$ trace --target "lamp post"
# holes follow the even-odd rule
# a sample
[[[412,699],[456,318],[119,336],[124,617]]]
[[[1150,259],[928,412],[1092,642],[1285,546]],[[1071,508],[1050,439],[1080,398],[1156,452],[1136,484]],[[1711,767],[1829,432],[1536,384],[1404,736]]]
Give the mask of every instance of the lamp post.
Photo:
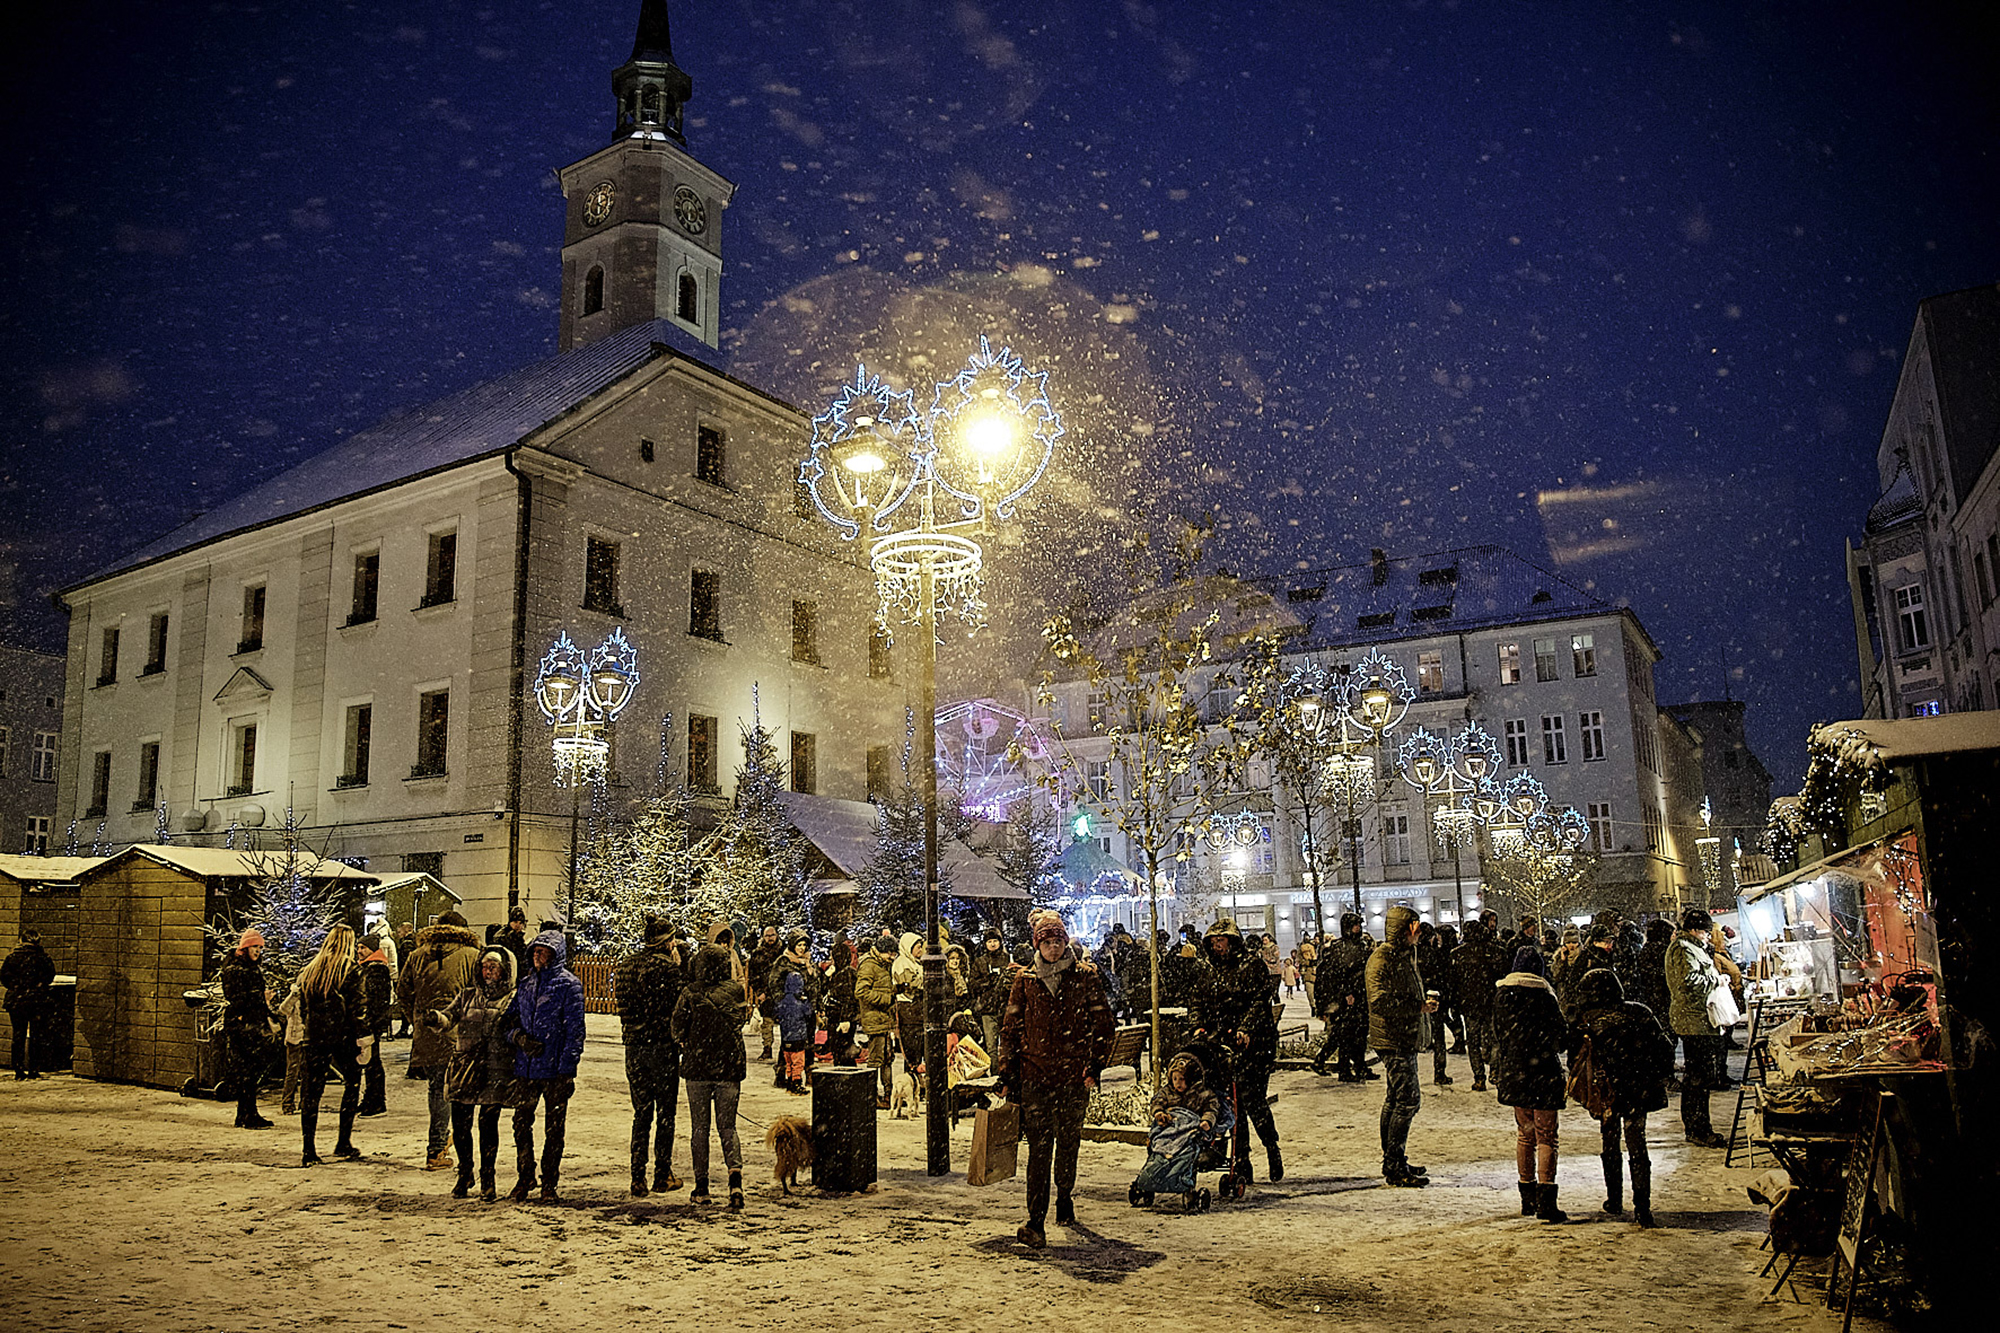
[[[1405,781],[1425,794],[1428,803],[1434,803],[1433,825],[1437,840],[1449,850],[1453,861],[1456,910],[1459,921],[1464,921],[1465,909],[1459,851],[1462,836],[1475,828],[1479,818],[1470,804],[1474,796],[1501,763],[1500,749],[1492,736],[1476,723],[1471,723],[1449,738],[1418,727],[1398,748],[1398,766]]]
[[[995,353],[984,336],[959,374],[934,386],[928,410],[918,411],[912,390],[897,390],[862,367],[814,422],[811,447],[797,474],[819,513],[849,541],[867,536],[877,592],[877,621],[886,631],[893,620],[917,626],[920,643],[920,696],[914,746],[924,807],[924,890],[926,919],[924,1063],[932,1083],[927,1105],[927,1171],[934,1176],[950,1172],[948,1104],[944,1076],[946,987],[939,919],[935,672],[939,614],[955,614],[970,633],[984,621],[982,546],[965,533],[986,534],[993,518],[1007,519],[1045,470],[1064,426],[1047,396],[1047,371],[1031,371],[1006,347]]]
[[[571,788],[572,802],[568,866],[568,904],[564,921],[573,937],[575,926],[580,795],[584,783],[601,783],[606,777],[610,748],[606,729],[633,699],[639,679],[635,649],[616,627],[588,656],[563,631],[543,658],[533,686],[536,701],[551,730],[556,783]]]
[[[1354,912],[1362,913],[1360,877],[1361,845],[1360,811],[1377,795],[1375,753],[1388,733],[1400,724],[1417,694],[1399,665],[1376,648],[1372,650],[1337,678],[1329,698],[1322,701],[1320,726],[1327,727],[1331,752],[1324,769],[1324,790],[1344,810],[1343,833],[1349,845]]]

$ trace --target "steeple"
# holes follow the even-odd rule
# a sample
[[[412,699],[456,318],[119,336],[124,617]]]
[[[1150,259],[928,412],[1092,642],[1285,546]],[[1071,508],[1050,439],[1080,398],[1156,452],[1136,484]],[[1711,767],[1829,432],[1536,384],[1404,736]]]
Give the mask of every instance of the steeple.
[[[668,137],[681,143],[683,108],[692,95],[692,78],[674,63],[666,0],[643,0],[634,46],[627,62],[614,71],[611,79],[617,107],[615,139]]]

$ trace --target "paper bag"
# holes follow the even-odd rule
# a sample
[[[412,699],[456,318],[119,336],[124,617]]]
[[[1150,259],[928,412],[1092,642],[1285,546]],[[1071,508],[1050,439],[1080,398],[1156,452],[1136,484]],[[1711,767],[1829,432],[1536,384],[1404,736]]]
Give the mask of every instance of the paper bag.
[[[968,1169],[967,1184],[981,1186],[1012,1178],[1016,1174],[1020,1126],[1020,1110],[1016,1103],[1003,1103],[976,1111]]]

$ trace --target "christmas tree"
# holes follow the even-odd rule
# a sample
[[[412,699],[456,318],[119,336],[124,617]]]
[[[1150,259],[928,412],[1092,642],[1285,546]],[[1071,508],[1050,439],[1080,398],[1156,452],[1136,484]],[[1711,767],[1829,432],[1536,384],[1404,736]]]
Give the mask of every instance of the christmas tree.
[[[762,725],[760,713],[754,713],[751,725],[741,728],[745,760],[737,772],[734,803],[705,845],[710,855],[687,900],[689,924],[698,928],[718,916],[760,925],[804,922],[806,918],[805,875],[807,843],[791,822],[784,804],[786,768],[778,756],[772,733]]]
[[[295,814],[288,809],[278,849],[243,853],[248,880],[240,909],[205,925],[205,933],[214,950],[223,956],[234,950],[243,930],[254,927],[266,940],[261,962],[268,984],[282,1000],[297,977],[317,953],[330,929],[341,922],[347,914],[328,881],[314,882],[327,869],[326,861],[303,843]],[[220,1023],[221,1005],[219,996],[211,1003],[210,1023]]]

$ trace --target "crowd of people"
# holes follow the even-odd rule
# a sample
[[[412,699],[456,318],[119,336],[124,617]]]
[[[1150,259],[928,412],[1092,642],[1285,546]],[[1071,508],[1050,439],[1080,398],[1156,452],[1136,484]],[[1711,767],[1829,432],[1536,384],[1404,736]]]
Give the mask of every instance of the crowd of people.
[[[1465,1056],[1475,1090],[1512,1109],[1522,1215],[1563,1222],[1556,1186],[1559,1110],[1582,1098],[1600,1124],[1606,1212],[1622,1214],[1627,1171],[1638,1222],[1652,1225],[1646,1121],[1679,1082],[1683,1130],[1690,1144],[1722,1146],[1708,1119],[1708,1093],[1726,1084],[1724,1040],[1710,1001],[1742,980],[1705,911],[1639,928],[1608,914],[1561,935],[1502,929],[1490,910],[1456,932],[1401,906],[1388,909],[1379,943],[1348,913],[1336,938],[1305,941],[1289,956],[1228,920],[1157,941],[1159,1004],[1184,1012],[1188,1043],[1210,1042],[1208,1061],[1226,1065],[1241,1121],[1227,1169],[1250,1181],[1249,1135],[1262,1142],[1270,1181],[1286,1172],[1267,1087],[1277,1061],[1279,993],[1303,993],[1325,1028],[1311,1070],[1347,1082],[1385,1081],[1380,1114],[1381,1174],[1390,1187],[1423,1188],[1428,1169],[1408,1160],[1407,1137],[1422,1104],[1419,1063],[1429,1050],[1434,1084],[1450,1084],[1446,1056]],[[457,1171],[452,1196],[497,1200],[501,1113],[512,1112],[515,1201],[559,1199],[568,1110],[586,1037],[584,986],[567,965],[567,939],[552,922],[530,937],[523,911],[483,941],[455,911],[420,931],[362,935],[336,925],[281,1001],[264,976],[262,935],[245,929],[220,971],[221,1036],[230,1054],[239,1128],[271,1128],[257,1104],[272,1041],[281,1033],[286,1058],[281,1110],[299,1117],[302,1166],[319,1165],[319,1116],[329,1081],[340,1081],[334,1158],[356,1158],[355,1121],[385,1110],[384,1042],[409,1036],[408,1076],[427,1085],[426,1168]],[[686,1100],[693,1202],[711,1203],[711,1139],[719,1146],[729,1208],[744,1208],[739,1108],[753,1033],[781,1091],[803,1096],[817,1060],[876,1070],[880,1109],[904,1086],[925,1085],[922,937],[888,927],[856,941],[838,936],[818,959],[808,933],[713,922],[698,941],[667,921],[647,920],[643,944],[618,963],[612,976],[631,1106],[630,1189],[635,1198],[684,1187],[673,1168],[679,1105]],[[948,1063],[938,1085],[989,1074],[1020,1106],[1029,1151],[1023,1244],[1042,1246],[1051,1201],[1059,1224],[1073,1223],[1078,1146],[1086,1108],[1121,1018],[1145,1019],[1155,996],[1151,951],[1118,926],[1092,951],[1072,942],[1060,915],[1038,911],[1015,950],[990,928],[973,947],[947,943]],[[31,1031],[54,969],[32,936],[4,962],[16,1078],[34,1077]],[[1215,1107],[1193,1058],[1161,1089],[1154,1110]]]

